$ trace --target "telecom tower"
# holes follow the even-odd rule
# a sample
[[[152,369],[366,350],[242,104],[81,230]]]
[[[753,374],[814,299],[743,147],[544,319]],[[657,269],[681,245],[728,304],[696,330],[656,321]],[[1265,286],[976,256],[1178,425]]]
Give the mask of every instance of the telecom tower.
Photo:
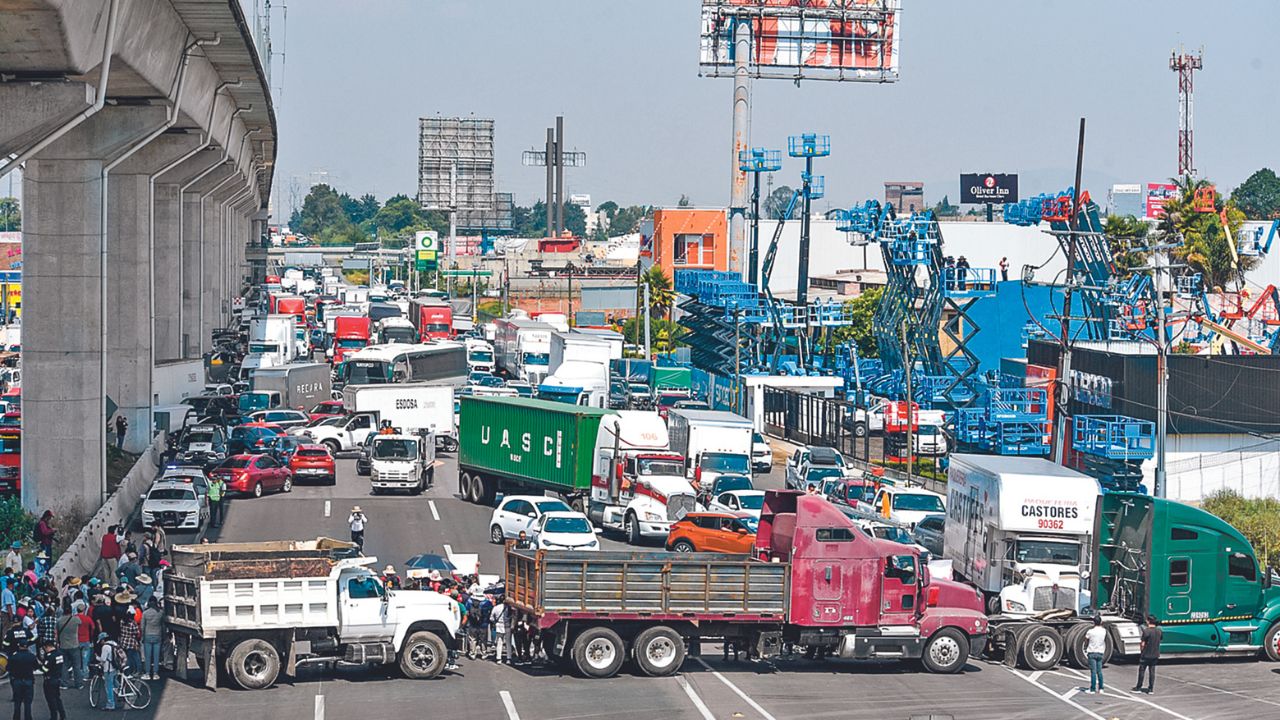
[[[1193,72],[1202,68],[1202,50],[1194,54],[1172,52],[1169,65],[1170,69],[1178,74],[1179,112],[1178,161],[1178,176],[1194,176],[1196,172],[1193,160]]]

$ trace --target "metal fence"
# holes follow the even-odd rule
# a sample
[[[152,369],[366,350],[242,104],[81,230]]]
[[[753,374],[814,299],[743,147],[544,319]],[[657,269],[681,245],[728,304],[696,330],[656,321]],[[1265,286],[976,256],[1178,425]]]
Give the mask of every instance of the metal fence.
[[[763,415],[766,433],[802,445],[812,445],[834,447],[850,457],[858,457],[866,443],[855,443],[851,432],[852,422],[847,428],[842,421],[853,416],[854,409],[851,404],[840,400],[779,388],[765,387],[763,391]]]

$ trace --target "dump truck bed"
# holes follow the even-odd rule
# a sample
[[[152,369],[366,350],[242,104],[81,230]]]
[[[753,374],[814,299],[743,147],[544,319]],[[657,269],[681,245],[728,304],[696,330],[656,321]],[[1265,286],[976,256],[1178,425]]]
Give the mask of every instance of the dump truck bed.
[[[585,618],[699,620],[750,622],[782,622],[786,618],[789,595],[789,565],[785,563],[764,563],[742,555],[705,553],[678,554],[647,552],[552,552],[509,549],[506,556],[506,590],[509,603],[539,618],[540,627],[548,627],[563,619]]]

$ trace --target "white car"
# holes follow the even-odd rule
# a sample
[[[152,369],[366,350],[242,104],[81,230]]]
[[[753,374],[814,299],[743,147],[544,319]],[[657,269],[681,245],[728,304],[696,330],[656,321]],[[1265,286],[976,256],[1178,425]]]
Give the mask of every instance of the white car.
[[[206,496],[198,494],[192,484],[160,480],[153,484],[147,493],[142,495],[141,520],[144,526],[150,526],[156,524],[175,530],[189,530],[197,533],[209,516],[209,509]]]
[[[761,433],[755,432],[753,436],[751,455],[752,467],[755,472],[759,473],[771,471],[773,462],[772,449]]]
[[[598,532],[584,514],[572,511],[554,511],[543,514],[531,536],[533,548],[544,550],[563,550],[598,551],[600,543],[597,537]]]
[[[765,492],[761,490],[732,490],[720,494],[709,503],[707,510],[711,512],[722,512],[734,514],[748,514],[758,520],[762,510]]]
[[[175,466],[166,469],[156,482],[169,482],[186,484],[192,487],[202,498],[208,494],[209,480],[207,475],[201,467]]]
[[[520,531],[525,531],[527,536],[531,537],[542,516],[549,512],[568,512],[572,509],[559,499],[545,496],[523,495],[511,495],[503,498],[501,502],[494,510],[489,521],[491,543],[502,544],[505,540],[517,538]]]
[[[912,528],[927,515],[945,513],[945,498],[940,494],[919,488],[911,487],[881,486],[872,503],[873,511]],[[887,506],[887,515],[884,514]]]

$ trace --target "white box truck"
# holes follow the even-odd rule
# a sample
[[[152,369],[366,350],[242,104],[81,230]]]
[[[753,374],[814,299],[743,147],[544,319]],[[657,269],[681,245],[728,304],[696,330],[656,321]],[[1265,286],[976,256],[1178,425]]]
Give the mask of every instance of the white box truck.
[[[431,431],[424,431],[420,434],[379,434],[373,438],[370,449],[370,478],[371,492],[376,495],[390,490],[404,490],[418,495],[433,484],[436,445]]]
[[[619,411],[602,418],[597,437],[588,516],[601,527],[624,532],[629,543],[638,544],[644,538],[666,538],[672,524],[698,508],[693,487],[685,476],[684,457],[670,449],[668,428],[656,411]]]
[[[623,356],[624,336],[619,332],[607,329],[599,328],[573,328],[570,332],[575,335],[580,335],[597,339],[609,344],[610,358],[620,360]]]
[[[252,371],[259,368],[280,366],[288,364],[296,358],[295,328],[297,319],[292,315],[280,314],[271,314],[250,319],[248,352],[241,365],[240,379],[248,380]]]
[[[611,354],[611,348],[608,342],[591,336],[578,333],[555,332],[551,337],[548,373],[554,375],[563,363],[573,361],[584,361],[603,365],[606,369],[606,380]]]
[[[976,585],[988,599],[988,610],[993,614],[1021,616],[1062,608],[1078,611],[1089,604],[1087,593],[1082,591],[1099,487],[1095,479],[1041,458],[956,454],[950,459],[943,557],[951,559],[957,576]]]
[[[439,593],[386,589],[378,575],[366,566],[377,564],[375,557],[356,557],[355,545],[321,537],[314,541],[284,541],[173,546],[173,568],[164,574],[166,626],[176,637],[178,675],[186,679],[189,653],[195,653],[209,689],[214,689],[222,672],[244,690],[264,689],[274,684],[282,671],[291,678],[299,667],[312,664],[332,667],[339,664],[396,665],[405,676],[417,679],[436,678],[443,669],[461,623],[457,604]]]
[[[434,434],[437,446],[451,452],[457,450],[458,438],[453,409],[453,388],[448,386],[407,383],[373,385],[347,385],[343,391],[344,405],[348,412],[374,415],[374,428],[379,428],[383,421],[387,421],[402,433],[412,435],[427,431]]]
[[[495,347],[498,365],[510,378],[524,381],[536,386],[547,376],[553,327],[544,323],[520,318],[505,318],[496,321],[496,332]]]
[[[308,412],[318,404],[331,399],[331,367],[325,363],[292,363],[287,365],[256,369],[251,375],[251,390],[240,394],[239,407],[244,414],[265,409],[286,408]]]
[[[725,411],[672,408],[667,419],[671,449],[684,457],[686,476],[692,478],[695,488],[710,487],[716,478],[724,474],[735,474],[751,477],[752,423],[744,417]]]

